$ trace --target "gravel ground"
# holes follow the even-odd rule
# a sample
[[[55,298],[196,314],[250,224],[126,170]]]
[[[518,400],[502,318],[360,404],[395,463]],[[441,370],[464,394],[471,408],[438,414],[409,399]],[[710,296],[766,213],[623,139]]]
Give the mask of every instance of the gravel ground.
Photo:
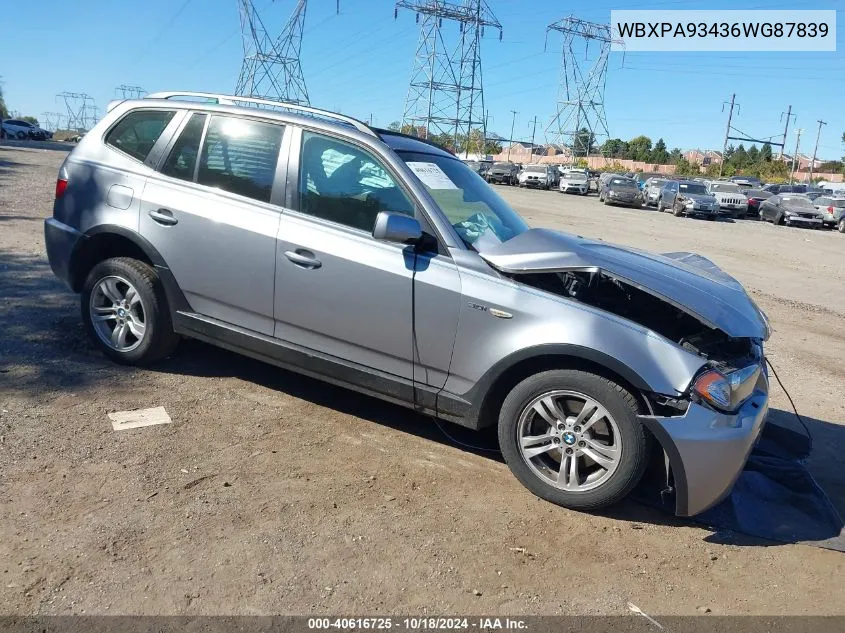
[[[539,501],[519,485],[496,454],[455,448],[430,421],[408,411],[194,342],[183,343],[175,357],[149,370],[120,367],[105,361],[86,340],[79,320],[77,300],[53,278],[44,255],[41,220],[50,213],[55,176],[64,152],[0,146],[0,365],[0,614],[258,614],[281,613],[392,614],[402,613],[624,614],[630,601],[650,614],[845,614],[840,582],[845,566],[842,554],[799,545],[780,545],[713,531],[627,502],[603,515],[579,514]],[[841,467],[845,407],[840,396],[843,377],[845,235],[776,227],[752,221],[706,223],[649,211],[603,207],[595,199],[502,187],[498,190],[535,225],[549,226],[657,251],[692,250],[709,257],[745,283],[774,325],[769,354],[816,438],[810,466],[840,509],[845,512],[845,474]],[[113,433],[107,412],[165,405],[172,424]],[[788,401],[775,386],[771,413],[788,423]],[[450,427],[462,439],[489,445],[490,437]]]

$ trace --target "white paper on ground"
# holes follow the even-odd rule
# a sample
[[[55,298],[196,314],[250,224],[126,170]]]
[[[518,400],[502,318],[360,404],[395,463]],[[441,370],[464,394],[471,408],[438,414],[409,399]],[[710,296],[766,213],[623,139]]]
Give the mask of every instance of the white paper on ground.
[[[109,418],[112,422],[113,430],[122,430],[149,426],[161,424],[170,424],[171,420],[164,407],[159,405],[159,407],[129,411],[116,412],[107,414]]]
[[[454,190],[459,189],[441,169],[437,164],[429,162],[412,162],[407,163],[408,167],[415,173],[425,185],[432,189],[439,190],[449,189]]]

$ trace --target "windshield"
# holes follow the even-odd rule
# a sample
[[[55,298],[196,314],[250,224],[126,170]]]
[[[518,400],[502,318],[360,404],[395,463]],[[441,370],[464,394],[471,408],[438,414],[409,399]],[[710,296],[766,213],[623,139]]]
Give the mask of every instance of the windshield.
[[[661,188],[667,182],[666,179],[656,179],[654,178],[649,180],[649,186]]]
[[[582,180],[587,177],[582,173],[576,172],[566,172],[563,177],[568,180]]]
[[[706,195],[707,193],[705,186],[700,184],[693,184],[681,183],[679,186],[679,190],[684,193],[693,194]]]
[[[525,166],[524,171],[529,172],[541,172],[545,173],[546,172],[546,168],[545,166],[535,165],[530,165],[526,167]]]
[[[464,242],[478,251],[490,249],[528,230],[528,225],[486,182],[459,160],[449,157],[425,153],[398,151],[399,155],[422,182]]]
[[[503,162],[497,162],[492,166],[502,168],[510,168],[512,164],[511,163]]]
[[[611,180],[610,184],[614,186],[625,187],[636,187],[636,183],[632,180],[619,178],[615,178]]]
[[[720,183],[715,183],[711,185],[711,190],[714,191],[736,193],[741,193],[741,189],[736,184]]]

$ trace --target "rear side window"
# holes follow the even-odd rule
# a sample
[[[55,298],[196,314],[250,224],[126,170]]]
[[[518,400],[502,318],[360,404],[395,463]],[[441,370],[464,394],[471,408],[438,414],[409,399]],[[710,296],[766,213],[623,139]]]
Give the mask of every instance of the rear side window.
[[[129,113],[116,125],[110,130],[104,142],[143,162],[174,115],[174,111],[154,110],[138,110]]]
[[[193,114],[174,145],[162,169],[162,173],[169,176],[189,181],[193,180],[200,149],[200,145],[207,115],[195,113]]]
[[[201,154],[197,180],[199,184],[222,189],[226,191],[269,203],[284,128],[279,125],[223,116],[212,116],[206,135]]]

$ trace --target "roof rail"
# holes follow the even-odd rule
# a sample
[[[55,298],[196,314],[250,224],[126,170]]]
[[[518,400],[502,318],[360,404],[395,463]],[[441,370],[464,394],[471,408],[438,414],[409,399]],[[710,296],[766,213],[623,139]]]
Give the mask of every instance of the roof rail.
[[[298,104],[244,96],[212,93],[176,91],[150,93],[143,98],[148,99],[173,99],[178,100],[184,97],[203,99],[222,105],[230,105],[237,106],[243,103],[268,106],[312,114],[344,122],[354,127],[362,133],[379,138],[377,133],[364,123],[352,117],[329,111]]]

